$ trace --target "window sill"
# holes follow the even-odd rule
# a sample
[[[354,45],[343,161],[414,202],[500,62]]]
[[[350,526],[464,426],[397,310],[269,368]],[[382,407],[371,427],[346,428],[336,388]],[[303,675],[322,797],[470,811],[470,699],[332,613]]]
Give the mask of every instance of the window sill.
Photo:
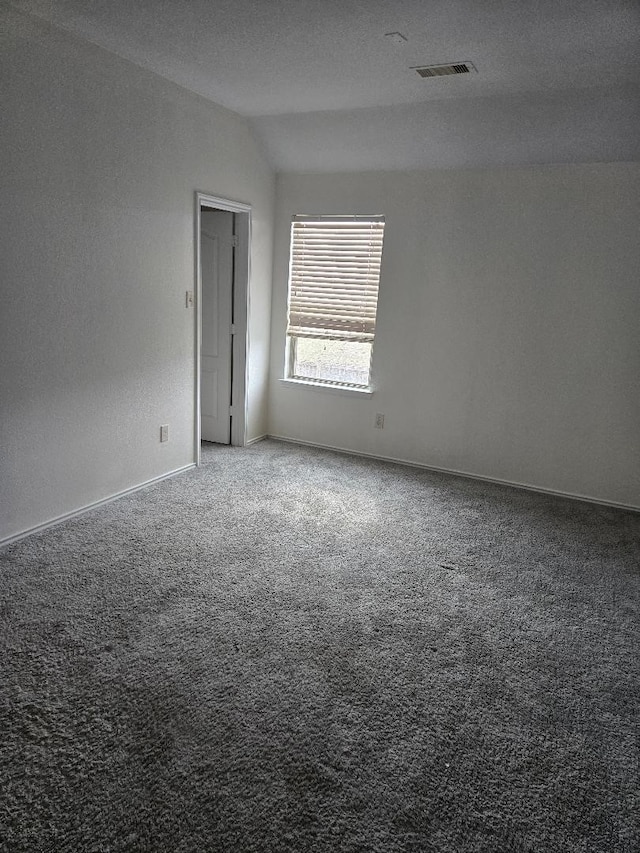
[[[280,378],[279,383],[286,387],[296,387],[309,388],[347,396],[354,396],[369,397],[375,392],[372,387],[364,388],[352,387],[333,385],[327,383],[315,382],[311,380],[304,380],[285,378]]]

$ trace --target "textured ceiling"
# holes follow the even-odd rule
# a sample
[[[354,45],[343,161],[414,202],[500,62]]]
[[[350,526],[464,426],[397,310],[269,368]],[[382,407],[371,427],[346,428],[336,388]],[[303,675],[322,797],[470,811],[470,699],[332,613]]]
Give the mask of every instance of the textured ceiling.
[[[12,5],[41,17],[250,118],[277,169],[334,170],[361,168],[408,168],[640,159],[640,2],[632,0],[277,0],[13,0]],[[479,73],[422,80],[410,66],[471,60]],[[399,45],[384,36],[396,30],[408,39]]]

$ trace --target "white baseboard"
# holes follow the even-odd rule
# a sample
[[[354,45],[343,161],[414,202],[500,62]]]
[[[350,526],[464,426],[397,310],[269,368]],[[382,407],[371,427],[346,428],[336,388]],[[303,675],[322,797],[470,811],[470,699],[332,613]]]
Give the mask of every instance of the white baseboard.
[[[257,443],[266,439],[269,437],[267,434],[263,434],[246,441],[244,446],[247,447]]]
[[[599,499],[575,493],[570,493],[523,483],[485,476],[459,470],[429,465],[406,459],[352,450],[347,448],[301,440],[279,435],[269,434],[268,439],[305,446],[314,447],[355,456],[363,457],[450,475],[511,487],[542,494],[546,494],[558,497],[640,513],[640,506],[631,505]]]
[[[53,518],[43,523],[27,529],[0,540],[0,548],[18,541],[74,518],[82,515],[90,511],[146,488],[196,467],[194,462],[186,465],[127,489],[81,507],[75,510]]]

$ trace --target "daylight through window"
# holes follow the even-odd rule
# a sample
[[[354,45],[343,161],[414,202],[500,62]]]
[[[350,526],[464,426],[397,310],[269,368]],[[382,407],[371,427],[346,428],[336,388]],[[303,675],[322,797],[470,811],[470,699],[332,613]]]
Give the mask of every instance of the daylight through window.
[[[292,222],[287,337],[287,377],[330,385],[369,388],[371,356],[375,330],[384,227],[384,216],[295,216]]]

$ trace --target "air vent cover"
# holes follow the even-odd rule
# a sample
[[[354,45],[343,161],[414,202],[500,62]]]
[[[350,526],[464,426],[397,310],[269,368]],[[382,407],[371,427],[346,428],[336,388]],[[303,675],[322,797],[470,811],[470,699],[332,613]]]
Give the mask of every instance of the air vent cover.
[[[421,77],[426,78],[468,73],[477,71],[471,62],[454,63],[427,66],[413,67]]]

